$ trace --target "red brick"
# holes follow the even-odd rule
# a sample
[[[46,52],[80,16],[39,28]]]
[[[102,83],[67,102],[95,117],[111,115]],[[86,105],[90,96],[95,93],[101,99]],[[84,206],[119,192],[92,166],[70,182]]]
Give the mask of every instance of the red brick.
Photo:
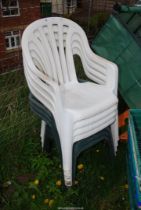
[[[4,17],[0,16],[0,73],[4,72],[17,67],[22,64],[21,51],[21,49],[14,51],[10,51],[6,50],[5,45],[5,43],[4,32],[9,31],[16,30],[20,30],[22,35],[22,33],[25,27],[35,20],[39,19],[40,17],[40,0],[19,0],[20,14],[20,16],[10,17]],[[0,15],[1,13],[1,8],[0,10]]]

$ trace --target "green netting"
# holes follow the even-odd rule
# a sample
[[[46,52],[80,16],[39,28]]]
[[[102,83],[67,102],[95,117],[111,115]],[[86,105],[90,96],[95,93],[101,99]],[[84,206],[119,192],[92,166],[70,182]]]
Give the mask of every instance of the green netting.
[[[140,108],[141,106],[141,75],[140,71],[141,67],[141,46],[137,41],[136,39],[119,20],[118,18],[112,15],[111,15],[107,22],[106,23],[96,37],[92,44],[92,49],[98,54],[105,58],[114,62],[118,65],[119,69],[119,90],[122,96],[123,97],[130,108]]]

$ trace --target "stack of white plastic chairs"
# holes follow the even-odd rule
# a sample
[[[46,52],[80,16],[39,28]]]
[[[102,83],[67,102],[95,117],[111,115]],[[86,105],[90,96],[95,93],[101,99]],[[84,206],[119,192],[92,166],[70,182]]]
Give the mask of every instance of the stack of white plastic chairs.
[[[118,70],[115,64],[100,57],[93,53],[89,46],[87,38],[81,27],[72,21],[61,17],[51,17],[38,20],[30,24],[23,33],[22,43],[24,70],[28,86],[31,92],[44,106],[48,108],[53,115],[56,125],[60,140],[62,154],[65,185],[70,187],[72,184],[72,154],[73,144],[94,134],[111,125],[111,129],[113,140],[114,149],[116,153],[119,138],[118,133],[118,118],[117,107],[118,101],[117,97],[118,75]],[[73,55],[80,56],[85,73],[92,82],[87,82],[79,83],[76,74]],[[42,122],[41,137],[44,139],[45,122]]]

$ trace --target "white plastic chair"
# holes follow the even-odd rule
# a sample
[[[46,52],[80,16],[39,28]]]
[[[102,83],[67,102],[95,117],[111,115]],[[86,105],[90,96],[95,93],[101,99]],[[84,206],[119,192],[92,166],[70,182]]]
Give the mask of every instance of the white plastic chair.
[[[60,140],[62,153],[64,177],[66,186],[72,186],[72,152],[73,144],[98,132],[110,125],[113,138],[114,149],[116,153],[119,136],[118,135],[117,95],[118,73],[117,66],[111,62],[100,57],[93,53],[89,46],[87,38],[81,27],[72,21],[61,17],[51,17],[38,20],[30,24],[23,33],[22,43],[24,70],[29,88],[33,95],[46,107],[50,110],[54,117]],[[79,83],[76,74],[73,56],[76,54],[80,56],[86,75],[94,82],[89,82]],[[44,140],[44,129],[46,123],[42,122],[41,136]]]

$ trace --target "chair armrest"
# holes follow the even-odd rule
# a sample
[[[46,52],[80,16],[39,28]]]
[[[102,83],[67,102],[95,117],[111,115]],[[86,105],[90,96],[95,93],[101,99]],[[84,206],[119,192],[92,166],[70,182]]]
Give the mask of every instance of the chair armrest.
[[[107,79],[106,86],[107,86],[113,91],[115,95],[117,95],[118,85],[118,67],[115,63],[108,61],[107,62]]]
[[[59,85],[54,81],[43,73],[44,72],[39,71],[33,63],[32,60],[30,63],[30,60],[26,61],[26,59],[23,59],[25,76],[26,76],[28,85],[30,90],[35,97],[44,104],[45,108],[46,106],[54,115],[55,110],[63,109],[62,108],[62,99],[61,97]]]
[[[45,75],[44,76],[44,80],[43,80],[48,86],[50,88],[53,95],[55,104],[56,110],[59,110],[59,113],[61,109],[62,111],[63,106],[61,93],[59,85],[54,81]]]
[[[73,35],[71,41],[72,39],[71,47],[72,45],[72,50],[74,55],[76,54],[80,56],[85,73],[89,79],[90,78],[93,81],[98,84],[107,86],[108,87],[116,94],[117,94],[118,73],[118,69],[116,65],[113,63],[95,54],[91,49],[89,45],[88,40],[85,33],[81,30],[80,32],[79,30],[79,35],[77,34]]]
[[[114,93],[116,95],[117,95],[118,81],[118,68],[116,64],[104,58],[97,55],[89,48],[86,52],[86,58],[85,56],[86,61],[84,62],[82,60],[82,63],[85,63],[84,65],[84,69],[87,76],[89,78],[93,81],[99,84],[104,85],[111,89]]]

